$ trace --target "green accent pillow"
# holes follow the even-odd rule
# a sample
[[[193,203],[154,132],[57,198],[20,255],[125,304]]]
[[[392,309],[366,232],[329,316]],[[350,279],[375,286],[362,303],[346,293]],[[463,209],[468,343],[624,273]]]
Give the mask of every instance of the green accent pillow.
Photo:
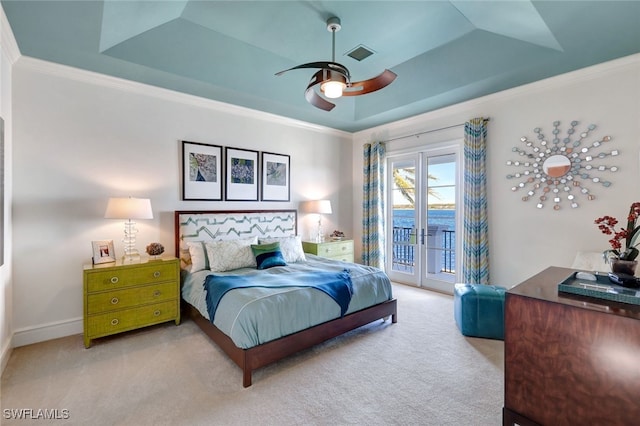
[[[257,268],[261,270],[277,266],[285,266],[287,265],[281,251],[279,242],[274,242],[274,243],[255,245],[251,245],[251,248],[256,260]]]

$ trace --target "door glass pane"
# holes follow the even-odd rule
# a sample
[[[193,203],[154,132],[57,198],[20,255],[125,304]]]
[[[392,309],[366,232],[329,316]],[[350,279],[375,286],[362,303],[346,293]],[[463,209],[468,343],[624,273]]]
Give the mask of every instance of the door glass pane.
[[[456,161],[454,154],[431,157],[427,159],[427,207],[426,270],[427,278],[454,283],[456,267],[455,247],[456,239]]]
[[[391,270],[413,274],[415,266],[416,222],[415,200],[416,190],[416,162],[411,160],[393,162],[392,169],[392,222],[393,226],[392,257]]]

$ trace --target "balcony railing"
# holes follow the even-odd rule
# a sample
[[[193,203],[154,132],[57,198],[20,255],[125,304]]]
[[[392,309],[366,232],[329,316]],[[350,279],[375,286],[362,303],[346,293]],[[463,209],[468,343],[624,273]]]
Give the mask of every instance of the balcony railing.
[[[427,250],[427,273],[455,273],[455,230],[441,229],[436,226],[428,226],[426,238]],[[393,250],[392,269],[399,271],[413,272],[415,265],[415,250],[417,239],[414,228],[398,227],[393,227]]]

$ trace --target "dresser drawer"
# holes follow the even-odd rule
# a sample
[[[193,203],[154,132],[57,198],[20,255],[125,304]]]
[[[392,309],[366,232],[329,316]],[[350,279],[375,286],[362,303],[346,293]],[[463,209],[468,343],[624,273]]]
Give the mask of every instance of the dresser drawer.
[[[178,298],[177,289],[174,282],[168,282],[159,284],[135,287],[121,290],[97,293],[90,293],[87,297],[87,311],[88,315],[132,307],[142,305],[170,300],[174,300]]]
[[[87,319],[87,329],[85,333],[89,338],[94,338],[134,329],[144,326],[168,321],[176,318],[177,314],[178,305],[177,301],[170,301],[131,309],[127,309],[98,315],[90,315]]]
[[[130,286],[149,283],[156,283],[178,279],[178,270],[176,262],[158,262],[151,265],[139,266],[132,268],[117,268],[94,271],[86,275],[87,285],[87,291],[92,292],[110,290],[124,288]]]
[[[353,254],[353,241],[345,241],[343,242],[335,242],[320,244],[318,246],[318,255],[325,257],[337,257],[342,256],[346,254]]]

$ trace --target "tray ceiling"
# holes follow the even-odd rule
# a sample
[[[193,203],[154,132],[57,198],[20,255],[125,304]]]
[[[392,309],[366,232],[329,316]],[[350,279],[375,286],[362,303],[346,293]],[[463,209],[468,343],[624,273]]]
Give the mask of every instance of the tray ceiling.
[[[610,60],[640,52],[640,1],[203,1],[179,0],[150,1],[1,1],[22,55],[80,68],[352,132],[393,121]],[[277,78],[274,73],[307,62],[331,60],[331,35],[326,28],[326,20],[333,15],[341,18],[342,28],[336,35],[336,60],[350,69],[354,81],[375,77],[387,67],[399,76],[390,86],[372,94],[336,99],[336,107],[329,112],[312,107],[303,96],[313,70],[295,70]],[[359,62],[347,54],[361,46],[374,53]]]

